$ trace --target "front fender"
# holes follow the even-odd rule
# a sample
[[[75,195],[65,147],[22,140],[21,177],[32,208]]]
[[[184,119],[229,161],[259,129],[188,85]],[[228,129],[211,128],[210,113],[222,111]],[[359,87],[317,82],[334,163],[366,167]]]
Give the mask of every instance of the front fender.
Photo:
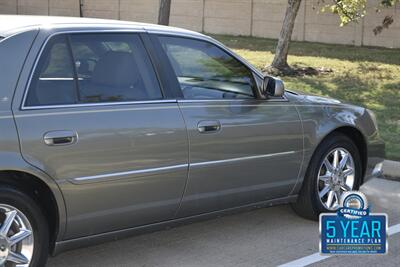
[[[371,175],[371,165],[375,166],[378,161],[382,161],[382,142],[379,137],[378,131],[368,111],[364,108],[356,106],[343,104],[324,104],[298,103],[296,106],[300,116],[303,125],[304,137],[304,156],[302,168],[300,172],[299,178],[292,193],[295,194],[299,192],[311,159],[316,149],[319,145],[328,135],[337,130],[344,127],[356,129],[361,135],[367,147],[366,166],[366,176]],[[377,158],[373,159],[374,155]]]

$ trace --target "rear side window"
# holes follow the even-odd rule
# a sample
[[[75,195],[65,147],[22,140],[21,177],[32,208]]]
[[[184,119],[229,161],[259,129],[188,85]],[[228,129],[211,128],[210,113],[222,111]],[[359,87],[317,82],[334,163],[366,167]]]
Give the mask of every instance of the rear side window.
[[[217,99],[248,98],[254,98],[255,83],[252,72],[243,64],[235,58],[215,45],[208,42],[186,38],[159,36],[160,41],[165,53],[166,53],[179,81],[184,98],[189,99]]]
[[[56,36],[49,41],[39,61],[32,79],[25,105],[28,106],[51,105],[70,104],[76,104],[78,101],[76,84],[74,78],[74,74],[73,63],[67,41],[66,36]]]
[[[46,46],[39,61],[31,82],[26,101],[25,106],[61,105],[93,103],[137,101],[161,99],[162,95],[154,70],[144,48],[139,36],[132,34],[105,34],[76,34],[68,36],[62,35],[54,37]]]

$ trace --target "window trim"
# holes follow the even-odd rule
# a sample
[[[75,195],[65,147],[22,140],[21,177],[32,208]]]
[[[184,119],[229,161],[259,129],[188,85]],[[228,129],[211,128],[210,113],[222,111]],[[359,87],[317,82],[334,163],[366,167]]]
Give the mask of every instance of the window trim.
[[[163,91],[162,84],[158,76],[156,66],[154,66],[146,47],[145,43],[140,35],[147,32],[143,29],[136,29],[128,30],[124,29],[122,30],[72,30],[55,32],[46,37],[46,39],[41,46],[39,52],[36,57],[32,68],[30,72],[28,81],[24,89],[24,92],[20,107],[20,110],[34,110],[49,109],[70,108],[85,107],[108,106],[122,105],[143,104],[177,103],[177,99],[166,99]],[[54,37],[58,35],[66,35],[69,51],[70,49],[70,34],[84,34],[115,33],[126,34],[132,34],[137,33],[149,58],[150,63],[155,73],[162,95],[162,99],[149,100],[133,101],[108,102],[92,103],[73,104],[51,105],[25,106],[25,104],[32,81],[33,77],[43,53],[50,40]],[[75,67],[73,68],[75,73]]]
[[[20,108],[23,110],[33,110],[50,109],[71,108],[87,107],[108,106],[133,105],[131,104],[154,104],[173,103],[177,103],[177,99],[162,99],[160,100],[153,100],[137,101],[115,102],[104,102],[96,103],[76,104],[54,105],[32,106],[27,106]]]

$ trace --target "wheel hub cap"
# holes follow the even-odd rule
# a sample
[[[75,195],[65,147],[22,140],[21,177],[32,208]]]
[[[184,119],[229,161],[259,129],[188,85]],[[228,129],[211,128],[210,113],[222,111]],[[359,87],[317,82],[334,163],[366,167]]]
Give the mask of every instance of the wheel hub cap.
[[[332,179],[333,184],[336,185],[339,183],[339,175],[335,174],[333,174]]]

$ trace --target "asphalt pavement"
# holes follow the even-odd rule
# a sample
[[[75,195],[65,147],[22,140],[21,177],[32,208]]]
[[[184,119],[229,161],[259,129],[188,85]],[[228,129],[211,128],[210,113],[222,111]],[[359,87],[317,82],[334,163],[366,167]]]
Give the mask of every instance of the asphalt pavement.
[[[400,233],[398,233],[400,221],[400,182],[382,179],[373,179],[360,188],[367,196],[373,212],[386,212],[389,216],[389,225],[392,231],[397,232],[389,237],[389,255],[377,256],[336,256],[325,258],[319,256],[318,251],[319,240],[318,223],[302,219],[293,212],[289,205],[270,207],[194,223],[166,230],[138,236],[63,253],[49,260],[48,266],[53,267],[94,266],[99,267],[108,266],[190,266],[277,266],[281,265],[292,266],[305,265],[311,258],[312,266],[400,266]]]

